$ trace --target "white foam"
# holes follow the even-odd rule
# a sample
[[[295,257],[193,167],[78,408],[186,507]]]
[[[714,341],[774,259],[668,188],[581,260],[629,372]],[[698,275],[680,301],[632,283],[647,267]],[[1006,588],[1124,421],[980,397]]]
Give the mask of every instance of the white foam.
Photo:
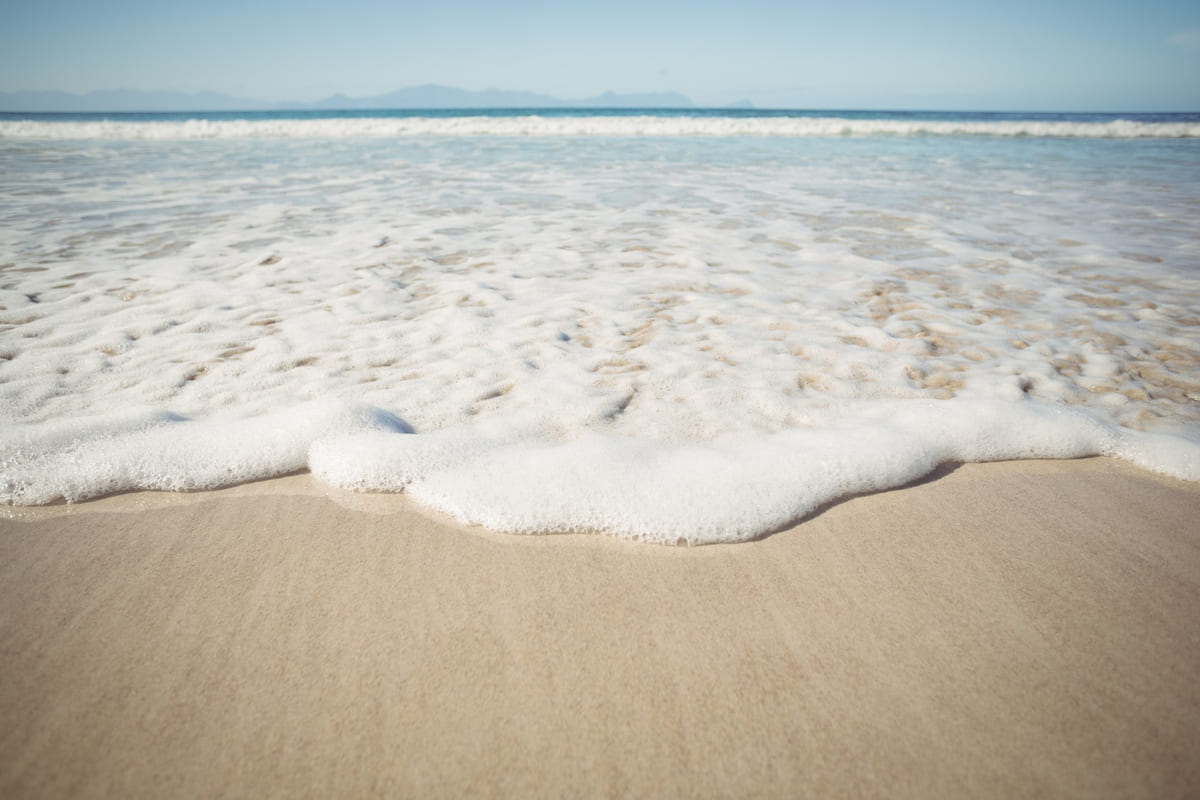
[[[1200,123],[1116,119],[1107,121],[968,120],[864,119],[829,117],[531,116],[367,117],[308,119],[159,120],[147,121],[96,120],[86,121],[0,120],[0,139],[195,140],[199,139],[478,136],[523,137],[796,137],[939,136],[1129,138],[1194,138],[1200,136]]]
[[[901,486],[948,462],[1112,455],[1178,478],[1200,481],[1200,444],[1182,437],[1117,429],[1084,412],[1027,401],[975,400],[859,404],[831,410],[817,426],[763,434],[729,434],[707,441],[668,443],[587,430],[563,440],[501,432],[494,425],[416,435],[398,418],[377,409],[324,402],[252,419],[192,421],[155,411],[126,412],[101,418],[11,426],[0,437],[0,501],[20,505],[79,500],[129,489],[185,490],[210,489],[308,468],[324,482],[359,491],[404,491],[418,501],[467,523],[513,533],[595,532],[656,542],[699,544],[745,540],[792,523],[836,498]]]
[[[136,489],[176,491],[217,488],[306,469],[308,448],[316,437],[382,429],[404,431],[404,423],[377,409],[321,402],[249,419],[191,421],[179,416],[151,410],[124,412],[98,417],[10,426],[0,430],[0,502],[21,505],[45,504],[57,500],[77,501],[115,492]]]
[[[1190,436],[1132,431],[1120,431],[1112,447],[1102,453],[1122,459],[1148,470],[1171,477],[1193,481],[1200,480],[1200,441]]]
[[[843,496],[892,488],[919,478],[942,463],[1033,458],[1071,458],[1104,454],[1128,456],[1132,450],[1170,452],[1175,461],[1154,460],[1154,466],[1181,479],[1200,480],[1200,445],[1181,439],[1118,431],[1085,413],[1026,401],[957,401],[859,405],[852,413],[830,416],[821,428],[788,430],[768,435],[734,434],[703,442],[668,444],[589,432],[564,442],[457,435],[406,436],[367,434],[317,441],[310,455],[310,468],[317,477],[345,488],[406,492],[418,501],[469,523],[512,533],[597,532],[658,542],[699,544],[745,540],[794,522],[823,504]]]

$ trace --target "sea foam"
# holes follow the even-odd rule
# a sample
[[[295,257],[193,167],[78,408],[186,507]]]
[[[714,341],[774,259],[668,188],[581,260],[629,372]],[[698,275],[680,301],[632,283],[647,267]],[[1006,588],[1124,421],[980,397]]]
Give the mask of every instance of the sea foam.
[[[921,477],[945,462],[1082,456],[1115,453],[1123,435],[1083,413],[1029,403],[913,401],[902,405],[859,409],[854,419],[842,414],[821,428],[782,431],[771,435],[727,435],[710,441],[670,444],[592,433],[557,443],[464,436],[398,437],[385,434],[363,434],[317,441],[310,452],[310,467],[320,479],[349,488],[408,492],[415,500],[467,522],[513,533],[598,532],[658,542],[712,543],[743,540],[792,523],[835,498],[898,486]],[[1200,447],[1177,442],[1191,457],[1184,478],[1200,479],[1196,458]]]
[[[191,421],[179,415],[150,409],[126,411],[94,418],[47,422],[40,425],[10,426],[0,431],[0,502],[32,506],[59,500],[76,501],[130,489],[175,491],[212,489],[306,469],[310,445],[316,437],[377,430],[400,432],[409,430],[403,422],[383,410],[325,402],[309,404],[252,419]]]
[[[192,421],[156,411],[126,412],[101,418],[13,427],[0,435],[0,501],[22,505],[83,499],[127,489],[189,490],[214,488],[305,469],[331,485],[362,491],[405,492],[420,503],[467,523],[511,533],[538,534],[562,532],[603,533],[654,542],[700,544],[746,540],[795,522],[829,502],[848,495],[884,490],[916,480],[943,463],[1110,455],[1175,478],[1200,481],[1200,442],[1115,428],[1084,412],[1027,401],[973,400],[864,404],[830,415],[823,425],[768,434],[730,434],[706,441],[666,443],[586,430],[561,440],[505,434],[493,427],[414,434],[405,422],[380,409],[323,402],[240,421]]]

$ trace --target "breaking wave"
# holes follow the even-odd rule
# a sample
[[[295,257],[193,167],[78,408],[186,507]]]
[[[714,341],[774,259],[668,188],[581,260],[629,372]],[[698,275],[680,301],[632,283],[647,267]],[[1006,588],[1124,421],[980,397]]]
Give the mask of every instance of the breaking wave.
[[[836,117],[773,117],[639,116],[497,116],[479,115],[309,118],[124,120],[0,120],[0,139],[176,140],[455,136],[540,137],[586,136],[607,137],[892,137],[937,136],[1130,139],[1147,138],[1200,138],[1200,123],[1192,121],[1151,121],[1117,118],[1105,121],[1043,120],[863,119]]]

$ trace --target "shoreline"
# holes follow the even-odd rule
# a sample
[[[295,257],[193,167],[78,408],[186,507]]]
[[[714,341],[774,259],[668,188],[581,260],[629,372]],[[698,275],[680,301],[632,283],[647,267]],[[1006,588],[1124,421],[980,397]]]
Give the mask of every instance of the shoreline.
[[[1193,623],[1200,611],[1200,485],[1161,477],[1112,459],[961,464],[906,487],[837,501],[792,527],[750,542],[674,548],[583,534],[520,536],[464,528],[421,511],[401,495],[359,494],[325,487],[306,473],[192,495],[134,492],[71,505],[8,509],[0,525],[0,713],[9,721],[0,750],[0,793],[6,796],[417,795],[628,794],[1149,797],[1200,794],[1200,641]]]

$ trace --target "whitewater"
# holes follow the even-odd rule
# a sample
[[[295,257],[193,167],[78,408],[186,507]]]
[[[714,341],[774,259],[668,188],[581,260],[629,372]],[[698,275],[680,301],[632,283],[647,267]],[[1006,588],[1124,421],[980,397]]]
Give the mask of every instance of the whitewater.
[[[1194,115],[758,115],[742,112],[377,114],[350,115],[5,115],[0,118],[0,499],[13,506],[79,500],[128,489],[200,490],[305,470],[334,487],[404,493],[463,522],[514,533],[598,532],[662,543],[748,540],[793,523],[839,497],[903,485],[951,462],[1109,455],[1171,477],[1200,481],[1200,123]]]
[[[1006,115],[989,115],[985,120],[962,115],[893,114],[885,116],[825,116],[710,114],[698,116],[664,112],[657,114],[618,114],[520,113],[477,115],[467,112],[459,114],[362,114],[352,117],[317,116],[298,119],[268,112],[237,118],[215,113],[210,118],[125,114],[112,119],[88,115],[54,115],[65,119],[0,119],[0,138],[167,140],[253,138],[401,137],[406,136],[585,136],[592,137],[667,136],[707,137],[966,136],[1102,138],[1200,138],[1199,115],[1156,115],[1147,119],[1089,115],[1043,115],[1033,118],[1010,118]]]

